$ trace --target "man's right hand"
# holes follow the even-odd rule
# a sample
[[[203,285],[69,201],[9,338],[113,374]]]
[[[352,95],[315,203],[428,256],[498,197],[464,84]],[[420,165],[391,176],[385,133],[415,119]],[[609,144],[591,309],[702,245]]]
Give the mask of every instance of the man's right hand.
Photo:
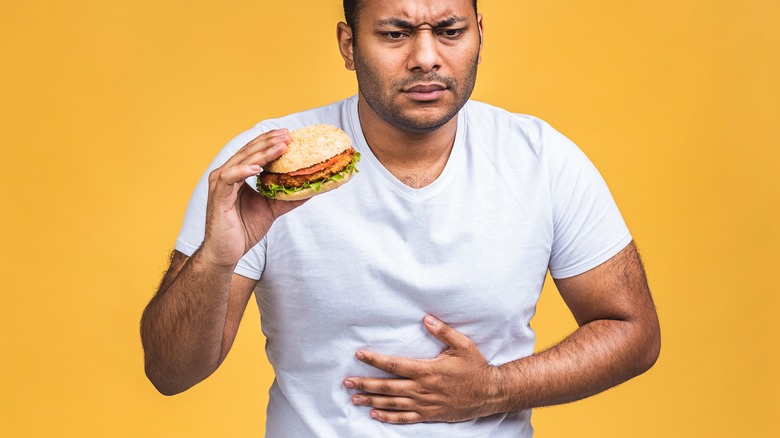
[[[275,219],[300,205],[305,201],[288,202],[269,199],[259,194],[245,183],[246,179],[259,173],[261,168],[281,155],[291,140],[287,129],[266,132],[248,143],[222,165],[209,174],[209,188],[204,241],[201,250],[202,255],[208,263],[232,269],[246,252],[258,243],[268,231]]]

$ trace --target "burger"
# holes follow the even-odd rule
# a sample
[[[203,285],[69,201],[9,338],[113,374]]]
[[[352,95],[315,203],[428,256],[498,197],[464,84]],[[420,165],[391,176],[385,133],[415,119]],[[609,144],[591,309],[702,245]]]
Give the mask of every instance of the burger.
[[[347,182],[358,172],[356,165],[360,158],[360,154],[354,150],[350,139],[344,131],[332,125],[317,124],[290,131],[291,140],[286,150],[280,157],[264,166],[257,179],[257,188],[260,193],[269,198],[288,201],[303,200],[332,190]]]

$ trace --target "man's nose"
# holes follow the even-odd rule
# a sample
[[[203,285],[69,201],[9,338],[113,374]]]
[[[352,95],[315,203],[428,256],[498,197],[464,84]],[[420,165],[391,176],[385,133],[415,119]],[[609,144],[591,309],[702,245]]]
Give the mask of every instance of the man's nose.
[[[441,59],[438,45],[439,43],[433,31],[418,31],[415,35],[412,41],[411,52],[408,61],[408,69],[411,71],[421,71],[426,73],[431,71],[438,70],[441,66]]]

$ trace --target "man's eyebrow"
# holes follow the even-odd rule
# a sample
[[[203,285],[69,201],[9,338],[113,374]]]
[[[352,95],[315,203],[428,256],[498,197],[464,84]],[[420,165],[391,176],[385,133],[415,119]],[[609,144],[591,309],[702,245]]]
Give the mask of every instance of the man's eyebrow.
[[[468,22],[468,19],[464,17],[454,16],[449,18],[448,18],[439,22],[434,25],[434,27],[439,28],[443,28],[452,26],[456,24],[467,22]]]
[[[377,21],[377,26],[390,26],[405,29],[411,29],[417,26],[411,22],[400,18],[390,18]],[[460,23],[467,22],[468,18],[457,16],[453,16],[438,22],[433,25],[434,28],[443,28],[452,26]]]
[[[390,18],[377,21],[377,26],[390,26],[398,28],[412,28],[415,26],[411,22],[398,18]]]

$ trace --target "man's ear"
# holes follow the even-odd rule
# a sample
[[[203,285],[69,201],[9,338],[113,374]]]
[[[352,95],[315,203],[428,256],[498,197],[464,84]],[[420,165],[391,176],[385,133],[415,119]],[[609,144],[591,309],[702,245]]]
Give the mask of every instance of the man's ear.
[[[355,70],[353,51],[353,31],[345,22],[339,22],[337,26],[337,37],[339,48],[341,55],[344,60],[346,69],[351,71]]]
[[[478,63],[481,63],[482,59],[482,50],[484,38],[483,25],[483,15],[478,13],[477,17],[477,21],[479,33],[479,42],[480,40],[479,48]]]

